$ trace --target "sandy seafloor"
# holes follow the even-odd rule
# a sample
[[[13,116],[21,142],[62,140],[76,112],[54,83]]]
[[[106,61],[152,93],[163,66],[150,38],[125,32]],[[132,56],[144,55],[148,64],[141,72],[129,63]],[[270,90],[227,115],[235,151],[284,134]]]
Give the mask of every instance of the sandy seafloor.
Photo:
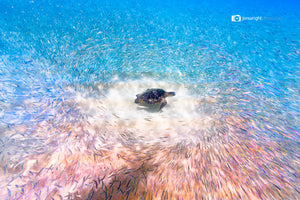
[[[40,1],[0,0],[0,199],[210,199],[300,199],[299,117],[300,113],[299,26],[299,5],[292,1],[229,2],[213,1],[82,1],[71,2],[63,1]],[[135,95],[149,88],[159,88],[176,92],[176,96],[167,98],[168,104],[159,112],[134,103]],[[263,16],[265,20],[232,22],[230,17],[237,14],[249,17]]]

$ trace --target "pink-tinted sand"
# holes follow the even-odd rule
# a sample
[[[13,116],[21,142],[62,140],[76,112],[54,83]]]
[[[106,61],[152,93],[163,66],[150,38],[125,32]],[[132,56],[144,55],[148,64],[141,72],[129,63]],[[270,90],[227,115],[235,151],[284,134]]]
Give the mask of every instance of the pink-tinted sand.
[[[152,145],[133,145],[124,143],[120,146],[106,146],[97,145],[91,134],[87,134],[86,125],[80,123],[75,126],[70,124],[56,127],[61,133],[60,138],[50,137],[48,141],[49,151],[41,154],[29,155],[23,159],[22,164],[14,163],[0,169],[0,199],[7,199],[252,199],[299,199],[299,192],[297,164],[295,159],[290,158],[289,153],[280,143],[272,141],[254,139],[251,135],[256,133],[250,131],[246,134],[236,133],[236,127],[245,128],[249,122],[233,117],[229,117],[225,119],[228,129],[217,142],[202,141],[197,144],[185,144],[181,143],[171,146],[165,146],[160,144]],[[38,134],[49,134],[49,127],[54,125],[49,124],[49,126],[40,126],[37,130]],[[15,130],[23,131],[24,127],[16,126]],[[120,135],[122,130],[115,129]],[[105,131],[105,125],[100,130]],[[56,146],[56,139],[60,144]],[[287,162],[292,159],[296,162]]]

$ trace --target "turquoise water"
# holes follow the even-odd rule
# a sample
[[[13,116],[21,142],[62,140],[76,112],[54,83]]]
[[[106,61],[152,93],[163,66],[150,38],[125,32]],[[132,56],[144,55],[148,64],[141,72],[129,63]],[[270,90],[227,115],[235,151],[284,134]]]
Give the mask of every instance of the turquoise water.
[[[119,147],[134,141],[137,146],[158,145],[166,148],[182,143],[192,145],[203,144],[208,145],[215,144],[224,138],[223,133],[229,130],[225,122],[229,116],[247,122],[246,128],[235,127],[235,137],[249,135],[249,140],[258,141],[284,146],[284,150],[276,152],[281,155],[286,155],[282,162],[291,163],[291,168],[283,167],[289,184],[294,185],[294,191],[299,194],[299,187],[296,181],[299,159],[300,72],[299,67],[299,4],[291,1],[261,2],[241,2],[155,1],[78,1],[71,3],[64,1],[11,1],[1,0],[0,5],[0,152],[2,172],[1,187],[5,188],[9,179],[14,179],[15,175],[7,169],[13,166],[24,165],[29,157],[54,151],[66,142],[59,129],[52,131],[54,127],[81,124],[87,124],[85,134],[94,136],[94,127],[104,123],[105,131],[100,128],[95,137],[107,138],[95,146]],[[134,103],[135,95],[151,87],[157,87],[176,92],[176,96],[168,99],[168,103],[161,113],[149,112]],[[231,22],[231,15],[253,17],[257,16],[268,17],[260,21]],[[118,139],[120,130],[132,134],[121,143]],[[8,199],[14,192],[2,193]],[[58,141],[54,144],[48,139],[53,137]],[[168,135],[166,140],[160,137]]]

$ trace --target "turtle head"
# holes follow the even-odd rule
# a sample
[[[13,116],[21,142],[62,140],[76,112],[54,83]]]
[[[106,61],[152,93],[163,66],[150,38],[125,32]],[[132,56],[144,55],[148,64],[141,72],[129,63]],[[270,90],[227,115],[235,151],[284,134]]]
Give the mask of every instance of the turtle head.
[[[166,94],[166,98],[167,97],[175,96],[175,92],[167,92]]]

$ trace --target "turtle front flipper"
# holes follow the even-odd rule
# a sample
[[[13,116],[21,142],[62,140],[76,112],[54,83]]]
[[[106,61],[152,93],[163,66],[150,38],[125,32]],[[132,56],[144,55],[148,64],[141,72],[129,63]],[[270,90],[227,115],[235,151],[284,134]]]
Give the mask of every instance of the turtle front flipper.
[[[159,111],[168,103],[166,102],[168,101],[164,100],[161,105]]]

